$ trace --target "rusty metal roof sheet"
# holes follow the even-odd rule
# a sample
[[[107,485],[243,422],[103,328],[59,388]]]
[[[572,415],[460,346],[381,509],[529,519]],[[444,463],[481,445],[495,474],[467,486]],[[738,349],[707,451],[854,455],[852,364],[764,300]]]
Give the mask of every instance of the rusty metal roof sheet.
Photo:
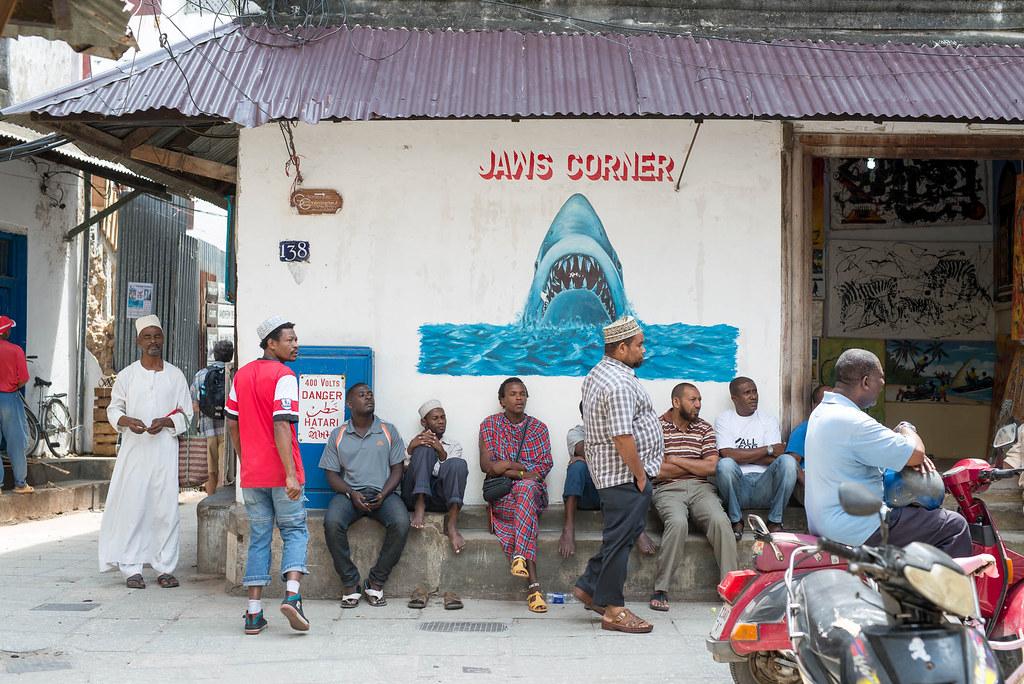
[[[138,47],[134,37],[127,35],[127,27],[131,14],[125,10],[125,0],[76,0],[67,3],[56,4],[17,2],[10,22],[5,25],[0,20],[0,37],[36,36],[66,42],[77,52],[113,59],[117,59],[131,47]],[[55,11],[58,6],[66,9],[66,14]],[[61,15],[47,18],[48,14]]]
[[[3,115],[37,113],[53,117],[87,114],[109,117],[156,110],[173,110],[192,117],[221,118],[251,127],[279,118],[312,122],[329,119],[597,116],[642,116],[893,119],[1024,122],[1024,46],[927,46],[893,43],[869,45],[814,41],[761,42],[695,39],[689,36],[525,33],[521,32],[382,29],[344,26],[285,34],[262,27],[230,24],[180,43],[166,51],[157,52],[94,77],[4,110]]]

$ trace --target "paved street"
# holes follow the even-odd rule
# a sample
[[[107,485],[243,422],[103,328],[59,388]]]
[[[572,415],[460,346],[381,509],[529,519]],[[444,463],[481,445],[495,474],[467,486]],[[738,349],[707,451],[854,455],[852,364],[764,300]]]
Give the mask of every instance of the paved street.
[[[668,615],[655,614],[642,605],[631,607],[657,626],[648,636],[615,635],[600,631],[598,621],[578,605],[552,606],[548,615],[533,617],[519,603],[471,601],[462,612],[444,612],[436,598],[424,612],[407,609],[401,597],[393,597],[388,608],[362,606],[345,612],[336,601],[308,601],[305,608],[313,630],[304,636],[291,631],[271,600],[268,605],[269,630],[256,638],[241,634],[244,599],[224,593],[224,580],[195,574],[195,494],[182,503],[183,539],[178,589],[161,590],[147,568],[147,590],[127,590],[118,574],[96,572],[96,544],[101,514],[81,513],[0,528],[0,680],[13,682],[160,681],[292,681],[296,682],[491,681],[534,679],[541,681],[631,681],[730,682],[727,668],[712,661],[702,643],[713,618],[714,603],[675,604]],[[423,631],[431,621],[479,621],[496,633]]]

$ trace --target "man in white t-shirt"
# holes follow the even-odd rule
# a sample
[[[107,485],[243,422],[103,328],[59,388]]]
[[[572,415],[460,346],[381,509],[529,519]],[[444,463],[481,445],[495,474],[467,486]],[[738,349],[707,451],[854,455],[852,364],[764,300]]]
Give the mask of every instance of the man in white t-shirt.
[[[797,463],[793,456],[785,453],[786,445],[782,439],[778,421],[772,416],[758,413],[758,392],[754,381],[746,377],[738,377],[730,382],[730,393],[735,409],[719,415],[715,423],[720,455],[716,470],[716,483],[737,540],[741,539],[743,530],[742,511],[747,508],[768,508],[768,529],[772,532],[783,531],[783,512],[797,481]]]

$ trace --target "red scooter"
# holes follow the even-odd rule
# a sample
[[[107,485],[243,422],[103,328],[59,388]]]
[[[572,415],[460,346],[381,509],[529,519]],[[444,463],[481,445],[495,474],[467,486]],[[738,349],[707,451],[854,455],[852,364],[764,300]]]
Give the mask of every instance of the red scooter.
[[[716,662],[729,663],[733,680],[739,684],[795,684],[801,681],[792,650],[786,620],[786,589],[783,579],[792,552],[801,546],[818,544],[815,536],[783,533],[770,534],[758,516],[749,516],[748,522],[754,531],[754,569],[730,572],[718,586],[718,593],[724,602],[706,643]],[[958,510],[968,521],[972,538],[972,555],[989,554],[995,559],[995,571],[972,567],[986,634],[991,642],[1024,639],[1024,556],[1005,547],[983,500],[975,497],[997,480],[1018,476],[1024,469],[1000,469],[981,459],[963,459],[942,475],[945,490],[957,501]],[[845,567],[845,562],[839,557],[820,553],[799,562],[795,572],[796,581],[808,572],[826,567]],[[1021,664],[1021,650],[997,650],[1001,671],[1007,675]],[[1004,449],[1016,440],[1016,426],[1011,424],[998,431],[993,445],[997,450]]]

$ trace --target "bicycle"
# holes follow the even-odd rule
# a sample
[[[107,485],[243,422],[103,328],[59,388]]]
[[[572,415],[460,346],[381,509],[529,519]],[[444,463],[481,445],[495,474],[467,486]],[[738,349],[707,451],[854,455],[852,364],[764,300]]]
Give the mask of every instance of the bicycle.
[[[59,458],[67,456],[74,448],[74,431],[79,428],[73,424],[69,410],[62,400],[67,394],[48,394],[46,388],[52,386],[52,382],[36,377],[33,386],[39,390],[37,413],[33,411],[24,395],[19,393],[25,409],[28,426],[27,455],[34,455],[44,436],[47,448],[54,457]],[[27,360],[34,360],[35,356],[28,356]]]

